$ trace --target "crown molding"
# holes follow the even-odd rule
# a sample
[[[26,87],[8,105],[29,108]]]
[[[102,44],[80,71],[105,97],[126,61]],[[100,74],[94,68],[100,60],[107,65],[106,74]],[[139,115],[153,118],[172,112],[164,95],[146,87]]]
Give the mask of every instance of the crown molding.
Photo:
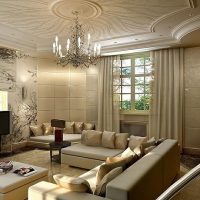
[[[182,38],[183,37],[189,33],[196,30],[200,28],[200,15],[198,15],[190,19],[185,21],[177,26],[177,27],[172,30],[171,35],[175,39],[180,41]]]

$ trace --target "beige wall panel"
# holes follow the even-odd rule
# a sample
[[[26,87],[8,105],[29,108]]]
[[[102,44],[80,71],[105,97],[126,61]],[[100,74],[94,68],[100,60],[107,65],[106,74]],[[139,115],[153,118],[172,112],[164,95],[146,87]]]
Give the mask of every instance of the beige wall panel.
[[[186,126],[188,128],[200,128],[200,108],[186,108],[185,112]]]
[[[38,84],[53,85],[54,85],[54,80],[52,74],[52,73],[45,72],[42,72],[38,73],[38,80],[37,78]]]
[[[86,74],[84,73],[70,73],[70,85],[72,86],[81,85],[79,86],[84,85],[86,84]]]
[[[191,67],[186,69],[185,72],[185,85],[186,89],[188,87],[200,87],[200,66],[198,67]]]
[[[81,109],[85,108],[86,104],[86,102],[85,98],[70,98],[70,110],[77,109]]]
[[[87,75],[97,75],[98,73],[98,67],[95,65],[91,66],[86,70]]]
[[[54,98],[38,98],[38,109],[39,111],[46,110],[54,110]]]
[[[52,118],[53,120],[54,116],[54,112],[52,111],[38,111],[38,115],[37,120],[38,118],[38,124],[40,124],[46,122],[50,122]]]
[[[79,68],[72,67],[74,66],[69,66],[70,73],[86,73],[87,69],[83,67],[84,68],[77,67]]]
[[[186,131],[186,135],[185,139],[186,141],[185,145],[188,147],[195,148],[200,148],[200,144],[199,140],[200,136],[200,128],[187,128]]]
[[[87,91],[86,102],[87,106],[96,106],[97,104],[97,91]]]
[[[86,119],[86,114],[85,110],[70,110],[70,121],[85,121]]]
[[[69,98],[55,98],[55,110],[62,110],[65,109],[63,110],[67,109],[68,111],[69,107]]]
[[[50,85],[38,85],[38,98],[43,97],[54,97],[54,87]]]
[[[69,73],[53,73],[55,85],[69,85]]]
[[[200,89],[198,88],[188,88],[190,89],[186,89],[185,94],[185,105],[186,107],[197,108],[195,107],[200,108]]]
[[[68,121],[70,121],[69,114],[69,110],[63,110],[65,109],[61,110],[55,110],[55,118],[58,119],[62,119]]]
[[[98,83],[97,76],[95,75],[88,75],[87,78],[86,87],[88,91],[91,90],[97,90]]]
[[[85,86],[71,86],[70,89],[70,96],[71,98],[78,97],[85,97],[86,95],[86,90]]]
[[[95,106],[88,106],[86,112],[87,113],[86,116],[86,121],[88,122],[92,122],[97,121],[97,116],[98,118],[97,114],[98,115],[97,111],[97,107]]]
[[[185,55],[184,53],[185,59],[185,67],[186,69],[191,67],[192,66],[199,66],[200,62],[200,55],[199,57],[200,48],[198,47],[194,48],[186,48],[185,51]]]
[[[58,97],[69,97],[69,87],[67,86],[55,86],[55,95],[56,99]]]

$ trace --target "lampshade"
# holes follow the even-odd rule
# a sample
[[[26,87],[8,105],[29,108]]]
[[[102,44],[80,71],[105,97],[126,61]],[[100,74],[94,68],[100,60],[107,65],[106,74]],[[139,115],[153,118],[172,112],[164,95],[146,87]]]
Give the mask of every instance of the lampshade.
[[[65,128],[65,120],[53,119],[51,121],[51,125],[52,127],[61,128]]]

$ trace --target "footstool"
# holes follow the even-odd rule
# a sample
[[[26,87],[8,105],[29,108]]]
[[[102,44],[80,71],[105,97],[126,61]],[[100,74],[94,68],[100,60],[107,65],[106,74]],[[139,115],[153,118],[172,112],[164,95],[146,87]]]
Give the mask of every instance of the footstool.
[[[28,198],[28,188],[33,185],[41,181],[49,180],[48,179],[48,170],[44,168],[39,167],[23,163],[17,162],[13,162],[13,168],[11,171],[4,175],[0,175],[0,200],[23,200]],[[22,167],[33,167],[37,172],[29,176],[25,177],[18,175],[13,173],[14,170],[21,168]]]

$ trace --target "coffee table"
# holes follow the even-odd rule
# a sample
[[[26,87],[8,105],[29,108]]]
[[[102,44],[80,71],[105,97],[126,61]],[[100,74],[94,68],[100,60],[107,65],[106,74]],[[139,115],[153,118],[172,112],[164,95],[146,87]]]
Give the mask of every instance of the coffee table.
[[[50,147],[50,156],[51,162],[54,161],[59,162],[57,163],[61,163],[61,149],[66,147],[71,146],[71,142],[67,141],[62,141],[64,142],[51,142],[49,143]],[[59,153],[57,155],[53,155],[53,150],[58,150]]]
[[[33,185],[41,181],[47,181],[48,179],[48,170],[44,168],[39,167],[23,163],[17,162],[13,162],[13,168],[10,172],[6,173],[8,174],[0,175],[0,200],[23,200],[28,198],[28,188]],[[26,177],[21,176],[13,173],[14,170],[21,168],[22,167],[33,167],[33,168],[38,171],[36,173]]]

